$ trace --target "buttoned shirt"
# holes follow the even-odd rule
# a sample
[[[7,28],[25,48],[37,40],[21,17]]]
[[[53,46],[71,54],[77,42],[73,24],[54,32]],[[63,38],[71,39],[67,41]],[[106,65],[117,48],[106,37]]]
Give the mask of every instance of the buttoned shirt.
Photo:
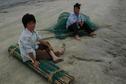
[[[81,22],[82,20],[80,13],[79,15],[78,15],[74,13],[71,13],[68,18],[66,24],[66,28],[67,28],[71,25],[76,22]]]
[[[36,59],[36,55],[35,48],[36,50],[38,48],[37,41],[42,38],[41,37],[36,31],[32,32],[31,32],[26,28],[24,28],[22,33],[21,34],[18,42],[21,55],[23,62],[25,62],[29,60],[31,60],[31,59],[28,54],[30,53],[34,53],[33,54]]]

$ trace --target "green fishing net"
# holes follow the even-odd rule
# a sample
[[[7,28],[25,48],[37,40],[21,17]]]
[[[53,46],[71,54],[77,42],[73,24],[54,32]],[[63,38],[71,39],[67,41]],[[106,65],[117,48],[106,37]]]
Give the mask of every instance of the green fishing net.
[[[66,23],[68,18],[70,14],[71,13],[65,12],[64,12],[59,15],[59,16],[56,24],[48,28],[48,32],[49,31],[55,34],[55,37],[59,39],[63,39],[69,36],[72,36],[72,32],[68,31],[66,28]],[[84,21],[87,25],[88,23],[89,28],[93,29],[94,30],[98,29],[97,28],[97,25],[92,22],[89,17],[90,16],[85,15],[81,13],[80,16],[81,14],[82,21]],[[81,30],[80,30],[79,34],[80,32],[80,36],[86,35],[86,32]]]

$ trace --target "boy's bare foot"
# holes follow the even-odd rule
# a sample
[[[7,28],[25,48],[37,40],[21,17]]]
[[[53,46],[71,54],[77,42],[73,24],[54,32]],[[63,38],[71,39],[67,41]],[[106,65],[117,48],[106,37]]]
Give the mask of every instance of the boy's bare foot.
[[[56,63],[63,61],[63,59],[58,57],[56,57],[56,58],[52,60]]]
[[[61,48],[59,50],[54,52],[57,57],[59,57],[64,54],[65,50],[65,46],[67,46],[63,43]]]
[[[76,34],[75,39],[79,41],[81,40],[78,34],[77,36]]]

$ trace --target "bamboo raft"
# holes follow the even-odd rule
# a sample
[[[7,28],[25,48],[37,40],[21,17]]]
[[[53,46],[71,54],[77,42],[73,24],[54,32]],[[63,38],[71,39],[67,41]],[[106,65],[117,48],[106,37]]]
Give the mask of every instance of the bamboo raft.
[[[10,55],[16,58],[21,62],[27,66],[31,69],[36,72],[41,76],[42,76],[47,79],[50,83],[51,84],[73,84],[74,80],[74,77],[70,75],[65,71],[58,67],[53,61],[49,60],[42,60],[38,62],[40,62],[40,66],[39,69],[37,69],[32,65],[31,61],[25,62],[26,63],[23,62],[21,57],[20,54],[19,46],[16,44],[15,45],[11,45],[8,49],[9,55]]]

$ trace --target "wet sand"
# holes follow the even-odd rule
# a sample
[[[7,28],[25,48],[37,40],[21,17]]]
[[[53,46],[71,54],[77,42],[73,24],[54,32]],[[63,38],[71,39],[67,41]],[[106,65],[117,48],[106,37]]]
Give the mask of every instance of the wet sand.
[[[8,47],[12,44],[16,43],[21,32],[23,27],[21,20],[22,16],[26,13],[30,13],[34,14],[37,20],[37,24],[36,29],[37,30],[45,29],[56,23],[56,21],[60,13],[67,11],[71,12],[73,8],[72,7],[74,3],[79,2],[82,4],[81,12],[87,15],[89,15],[94,22],[100,25],[100,27],[96,32],[97,35],[96,38],[92,38],[87,36],[81,37],[81,41],[77,41],[74,39],[70,37],[63,40],[54,39],[48,39],[51,43],[55,49],[60,48],[62,43],[64,43],[67,45],[65,54],[63,55],[64,61],[58,64],[60,67],[67,71],[75,77],[75,84],[126,84],[126,49],[126,23],[126,4],[125,6],[126,1],[124,0],[59,0],[43,2],[43,0],[36,0],[38,1],[33,1],[11,7],[0,10],[0,65],[0,84],[49,84],[49,82],[48,82],[38,75],[22,64],[14,58],[9,56],[7,50]],[[39,31],[40,34],[44,37],[52,36],[53,34],[47,32]]]

